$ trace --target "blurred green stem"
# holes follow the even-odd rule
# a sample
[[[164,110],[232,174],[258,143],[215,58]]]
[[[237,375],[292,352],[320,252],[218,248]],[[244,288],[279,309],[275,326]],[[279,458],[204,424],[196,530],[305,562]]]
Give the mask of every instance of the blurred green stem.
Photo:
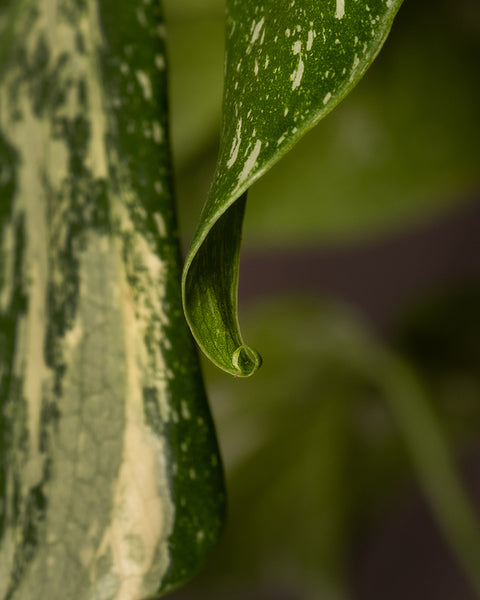
[[[480,598],[480,528],[477,516],[465,490],[443,431],[429,403],[428,392],[414,372],[405,362],[377,348],[376,377],[385,394],[404,439],[425,495],[447,540],[455,552],[476,593]]]

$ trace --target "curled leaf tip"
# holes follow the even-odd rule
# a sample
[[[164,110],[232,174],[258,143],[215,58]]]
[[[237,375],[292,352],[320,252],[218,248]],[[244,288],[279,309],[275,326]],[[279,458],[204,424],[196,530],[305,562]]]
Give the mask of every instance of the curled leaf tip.
[[[262,365],[262,359],[259,353],[254,349],[246,345],[240,345],[235,351],[232,356],[232,364],[235,370],[235,376],[248,377],[254,374]]]
[[[250,186],[288,151],[300,138],[341,101],[360,79],[374,59],[386,37],[395,15],[403,0],[373,0],[369,2],[328,2],[297,0],[287,9],[279,10],[277,0],[227,0],[225,77],[221,142],[215,175],[185,265],[182,282],[182,292],[186,319],[201,349],[220,368],[236,376],[250,376],[258,370],[261,360],[257,352],[244,345],[238,323],[237,299],[240,245],[247,192]]]

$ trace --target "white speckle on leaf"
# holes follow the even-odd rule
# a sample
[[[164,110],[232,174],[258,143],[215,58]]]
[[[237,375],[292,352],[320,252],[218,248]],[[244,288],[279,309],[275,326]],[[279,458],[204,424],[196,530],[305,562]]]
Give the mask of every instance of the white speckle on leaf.
[[[301,49],[302,44],[300,41],[296,41],[292,46],[292,50],[294,55],[299,55],[299,59],[297,67],[295,71],[291,74],[290,78],[292,82],[292,91],[299,87],[303,76],[304,70],[304,64],[302,56]]]
[[[313,43],[315,36],[316,35],[314,30],[309,30],[308,34],[307,45],[306,47],[307,51],[310,51],[313,45]]]
[[[182,400],[181,405],[181,412],[182,416],[185,420],[189,420],[191,418],[191,414],[190,412],[187,404],[186,401]]]
[[[332,95],[330,92],[326,94],[323,100],[323,103],[324,105],[328,103],[332,96]]]
[[[262,28],[264,24],[264,19],[262,16],[262,19],[254,26],[253,31],[252,37],[250,41],[249,47],[247,49],[247,53],[250,53],[252,49],[253,45],[258,39],[260,35]]]
[[[166,225],[163,217],[160,212],[155,212],[153,215],[159,234],[161,237],[165,237],[167,233]]]
[[[257,140],[253,150],[250,155],[249,155],[239,176],[239,184],[243,183],[255,166],[261,149],[262,144],[261,140]]]
[[[142,88],[143,95],[146,100],[151,100],[153,95],[152,90],[151,82],[149,76],[145,72],[141,70],[137,70],[135,73],[137,79],[139,83]]]
[[[353,63],[352,68],[353,66],[353,70],[356,70],[360,63],[360,61],[358,55],[355,54]]]
[[[158,121],[153,121],[152,125],[153,129],[153,137],[154,141],[158,144],[162,143],[164,136],[163,128],[162,127]]]
[[[227,168],[231,168],[237,159],[240,146],[241,142],[241,137],[242,119],[239,119],[237,126],[235,138],[232,147],[231,151],[230,156],[227,162]]]
[[[155,57],[155,64],[158,70],[163,70],[165,67],[165,60],[163,55],[159,54],[158,53]]]
[[[335,17],[338,19],[344,18],[343,17],[345,13],[345,0],[336,0],[336,10]]]
[[[143,27],[146,27],[147,25],[147,21],[145,13],[143,9],[139,7],[136,12],[138,21]]]

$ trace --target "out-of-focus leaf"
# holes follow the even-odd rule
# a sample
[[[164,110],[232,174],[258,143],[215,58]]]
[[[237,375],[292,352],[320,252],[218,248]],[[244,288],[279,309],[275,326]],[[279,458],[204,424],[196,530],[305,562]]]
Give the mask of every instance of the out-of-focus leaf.
[[[193,157],[204,151],[205,146],[218,135],[220,120],[223,74],[224,25],[224,10],[223,3],[216,0],[206,4],[195,2],[195,8],[188,3],[189,11],[185,13],[180,9],[184,3],[177,0],[171,0],[166,3],[168,31],[170,98],[173,154],[177,163],[182,165],[189,164]]]
[[[217,169],[209,196],[201,216],[201,221],[187,258],[183,276],[183,295],[186,318],[199,345],[215,364],[234,375],[248,376],[257,370],[261,362],[258,353],[244,344],[239,330],[236,305],[239,248],[247,188],[340,101],[360,79],[375,57],[386,37],[402,0],[376,0],[367,4],[337,0],[313,5],[305,0],[282,4],[271,0],[260,2],[231,0],[227,5],[227,48],[223,127]]]
[[[293,597],[326,598],[349,597],[345,585],[345,571],[350,550],[366,527],[377,526],[411,484],[414,471],[443,527],[452,529],[452,525],[468,519],[463,512],[446,524],[445,509],[456,505],[459,488],[441,429],[449,415],[420,392],[410,369],[402,367],[395,356],[372,339],[356,320],[340,309],[313,300],[264,302],[246,317],[249,330],[268,352],[270,359],[255,378],[239,382],[212,368],[208,375],[212,383],[210,391],[225,457],[230,489],[230,517],[225,536],[199,584],[210,598],[230,597],[232,590],[279,586],[296,591]],[[435,499],[432,491],[446,485],[448,489]],[[297,360],[292,368],[292,354]]]
[[[433,375],[444,373],[448,371],[468,373],[480,380],[480,315],[479,311],[480,301],[480,285],[458,286],[432,294],[411,308],[401,322],[401,327],[398,335],[401,346],[425,371]]]
[[[455,442],[463,448],[478,443],[480,436],[480,317],[478,309],[480,305],[480,289],[478,285],[459,286],[437,291],[410,308],[399,324],[397,331],[398,343],[402,351],[423,374],[434,392],[438,409],[444,417],[445,426]]]
[[[203,19],[213,15],[217,15],[223,11],[224,5],[224,0],[203,0],[200,2],[197,0],[164,0],[164,5],[167,12],[167,18],[180,19],[184,21],[196,21],[198,18]]]

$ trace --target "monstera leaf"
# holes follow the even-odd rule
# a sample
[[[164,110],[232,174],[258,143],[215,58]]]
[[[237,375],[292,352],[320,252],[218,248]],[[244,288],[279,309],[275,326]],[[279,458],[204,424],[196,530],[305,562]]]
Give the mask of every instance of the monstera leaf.
[[[247,189],[349,92],[369,67],[385,40],[401,0],[378,0],[366,4],[355,0],[278,2],[273,0],[260,2],[230,0],[227,4],[227,33],[223,120],[220,149],[214,180],[186,261],[183,276],[183,300],[187,320],[199,345],[215,364],[234,375],[249,376],[262,364],[258,353],[243,342],[239,329],[237,314],[238,263]]]

